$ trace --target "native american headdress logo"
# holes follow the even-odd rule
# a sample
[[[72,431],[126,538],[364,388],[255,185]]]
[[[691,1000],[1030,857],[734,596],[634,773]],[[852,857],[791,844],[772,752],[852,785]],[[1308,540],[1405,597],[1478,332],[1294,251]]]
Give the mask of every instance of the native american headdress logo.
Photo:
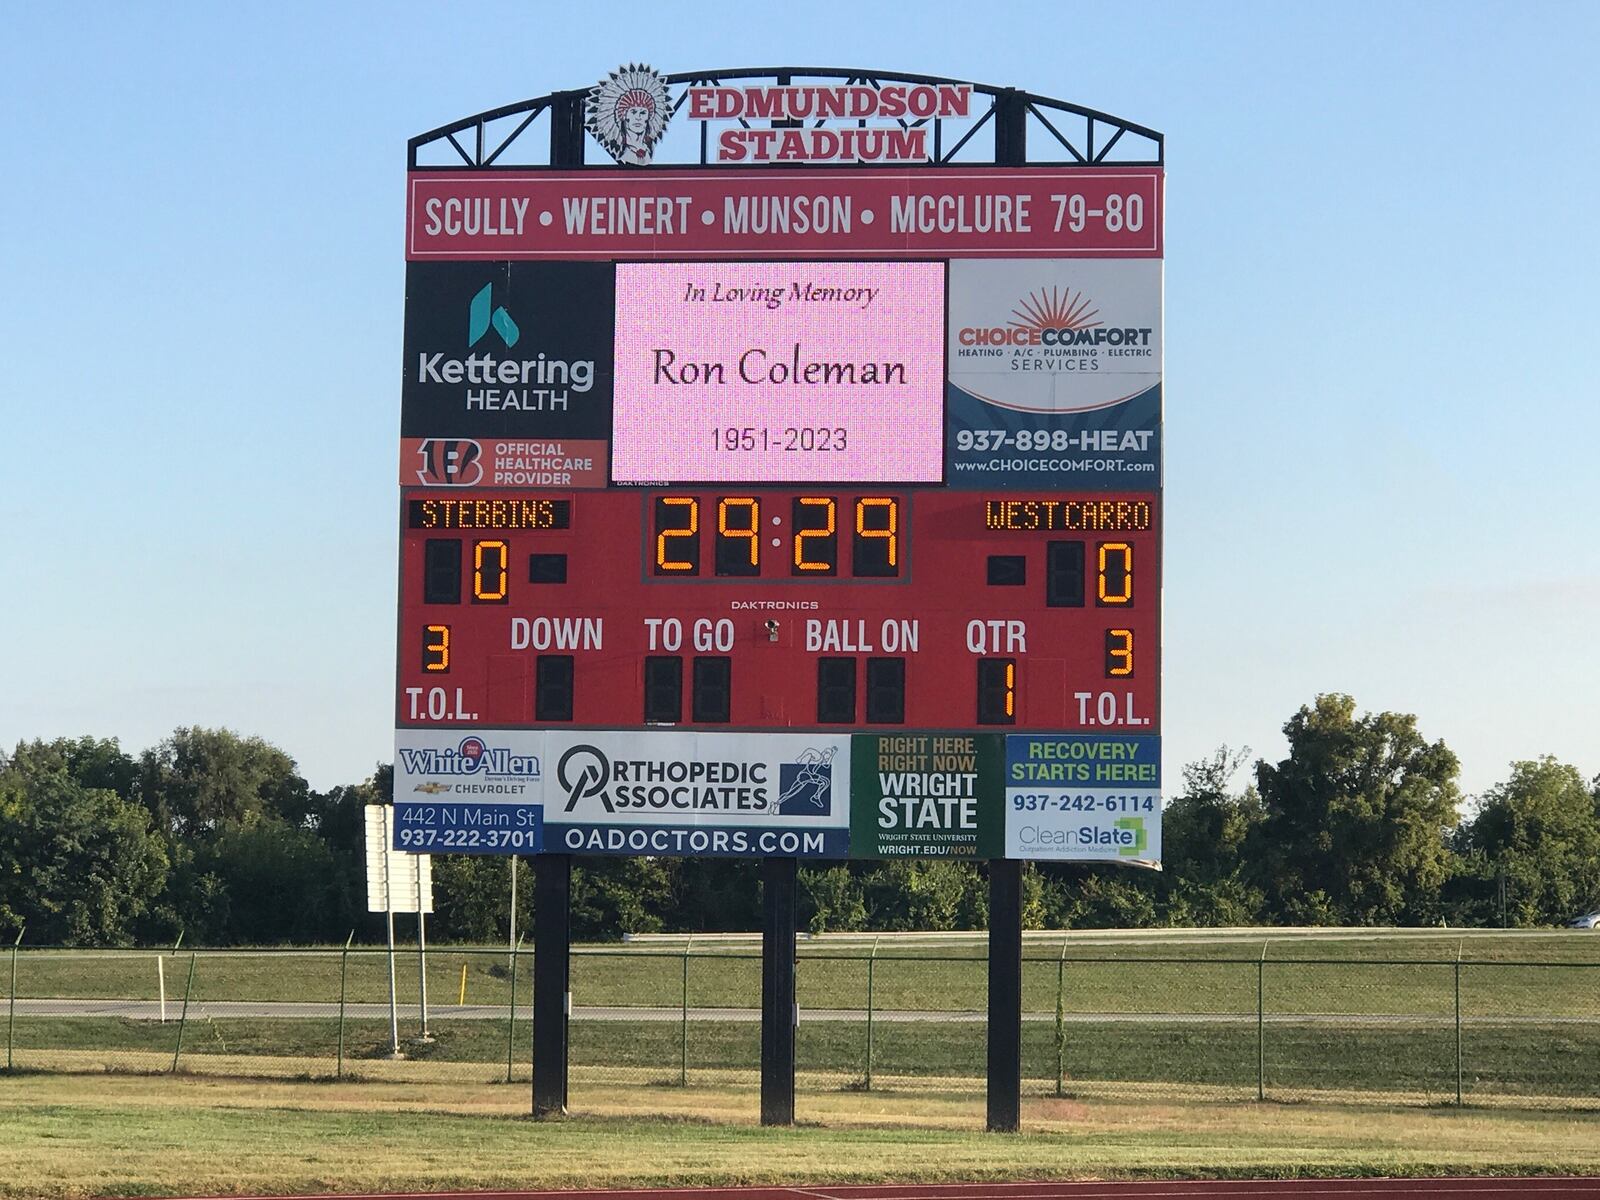
[[[654,147],[661,138],[672,112],[671,101],[664,78],[650,67],[642,64],[627,64],[593,86],[587,97],[585,120],[586,128],[606,149],[618,163],[629,165],[650,165]]]

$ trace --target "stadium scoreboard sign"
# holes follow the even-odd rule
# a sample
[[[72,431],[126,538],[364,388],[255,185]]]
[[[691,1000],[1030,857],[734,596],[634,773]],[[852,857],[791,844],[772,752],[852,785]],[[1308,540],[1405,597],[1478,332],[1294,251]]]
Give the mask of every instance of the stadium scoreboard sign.
[[[396,846],[431,852],[1160,859],[1162,176],[1160,135],[1104,114],[1020,92],[955,81],[820,71],[661,74],[634,64],[595,85],[472,117],[411,142],[401,431]]]

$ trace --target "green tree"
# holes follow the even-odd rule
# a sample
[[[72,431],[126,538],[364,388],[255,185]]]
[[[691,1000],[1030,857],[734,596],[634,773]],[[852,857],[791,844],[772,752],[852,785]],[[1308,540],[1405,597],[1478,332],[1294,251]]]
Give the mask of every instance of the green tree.
[[[305,825],[311,813],[311,794],[305,780],[298,774],[293,758],[258,737],[242,737],[229,729],[179,728],[157,747],[142,754],[139,766],[140,797],[154,815],[159,829],[175,838],[207,838],[225,826],[265,812],[296,826]]]
[[[1209,758],[1184,766],[1184,789],[1163,811],[1162,832],[1166,921],[1175,925],[1224,926],[1252,924],[1261,919],[1265,900],[1260,888],[1251,879],[1247,846],[1265,817],[1260,799],[1253,786],[1235,793],[1231,782],[1249,753],[1221,747]]]
[[[329,919],[346,922],[344,926],[333,929],[331,936],[342,941],[349,928],[361,928],[366,911],[365,808],[369,805],[387,803],[392,791],[392,768],[387,764],[379,764],[372,777],[358,784],[337,786],[325,793],[311,793],[307,826],[324,842],[332,857],[332,879],[328,903],[339,916]],[[436,870],[445,859],[435,859]]]
[[[61,770],[84,788],[111,790],[126,800],[136,799],[138,767],[134,759],[122,751],[117,739],[98,739],[91,736],[75,738],[58,738],[48,742],[40,740],[18,744],[10,757],[10,763],[18,768],[38,771]]]
[[[349,926],[349,914],[335,906],[333,858],[326,845],[313,833],[272,816],[259,816],[225,826],[196,854],[202,877],[209,874],[222,882],[226,895],[226,911],[211,923],[210,941],[222,944],[308,943],[333,940]]]
[[[984,928],[988,917],[988,879],[973,863],[949,858],[917,861],[892,860],[876,864],[863,875],[864,902],[867,914],[866,928],[888,931],[961,930]]]
[[[863,890],[859,876],[846,864],[818,864],[800,867],[798,880],[800,915],[810,933],[857,931],[866,928],[867,915]]]
[[[1485,793],[1460,839],[1488,893],[1487,909],[1494,910],[1501,878],[1505,879],[1508,919],[1514,925],[1559,924],[1600,904],[1600,827],[1595,796],[1577,769],[1547,756],[1536,760],[1512,763],[1510,778]]]
[[[148,812],[109,789],[84,787],[63,768],[34,765],[37,756],[22,752],[0,771],[0,920],[14,928],[26,925],[29,942],[70,946],[124,945],[132,940],[134,928],[165,884],[168,864],[162,840],[151,830]]]
[[[1422,923],[1437,917],[1440,894],[1452,864],[1446,837],[1456,822],[1458,760],[1443,742],[1428,743],[1418,731],[1415,716],[1390,712],[1357,716],[1352,697],[1327,693],[1301,709],[1283,727],[1289,743],[1289,756],[1276,764],[1256,763],[1257,784],[1264,815],[1247,847],[1269,901],[1283,918],[1301,923]]]
[[[436,912],[429,917],[430,937],[485,945],[504,944],[509,936],[510,860],[507,856],[436,855],[432,860]],[[534,875],[525,861],[519,868],[518,932],[530,934]]]
[[[615,858],[585,858],[574,864],[571,891],[571,926],[574,939],[597,940],[614,938],[624,933],[658,932],[667,928],[663,914],[671,912],[672,878],[679,860],[637,857]]]

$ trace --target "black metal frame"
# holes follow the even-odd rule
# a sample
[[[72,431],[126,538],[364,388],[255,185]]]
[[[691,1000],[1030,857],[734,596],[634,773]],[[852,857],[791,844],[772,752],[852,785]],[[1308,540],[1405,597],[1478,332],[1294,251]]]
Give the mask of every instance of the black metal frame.
[[[995,127],[995,164],[1018,156],[1006,153],[1006,141],[1020,132],[1006,128],[1033,117],[1048,137],[1040,139],[1051,153],[1065,150],[1068,157],[1028,159],[1023,154],[1024,165],[1077,166],[1164,166],[1164,135],[1152,129],[1094,109],[1024,91],[937,76],[830,67],[763,67],[675,73],[664,77],[671,85],[721,85],[732,81],[767,80],[780,87],[804,80],[829,80],[848,85],[880,86],[885,83],[956,84],[970,87],[975,96],[989,96],[989,108],[958,120],[971,123],[959,132],[945,128],[952,118],[900,119],[901,128],[932,127],[932,150],[929,163],[896,165],[950,166],[984,126]],[[556,92],[478,113],[411,138],[408,144],[408,167],[412,171],[526,169],[584,165],[583,104],[589,88]],[[522,146],[539,147],[537,134],[523,140],[539,116],[550,113],[548,148],[537,160],[522,153]],[[1145,140],[1150,151],[1147,157],[1110,159],[1109,154],[1129,135]],[[420,151],[447,144],[461,161],[427,166],[418,163]],[[701,124],[699,166],[713,166],[708,129]],[[1081,137],[1063,132],[1062,114],[1083,122]],[[844,124],[866,125],[864,119],[820,118],[813,127]],[[488,131],[491,123],[522,117],[504,136]],[[678,163],[629,170],[669,169],[697,165]],[[796,164],[741,164],[745,170]],[[834,169],[850,169],[873,164],[827,164]],[[680,92],[673,111],[682,107],[686,94]],[[947,131],[955,139],[946,147]]]

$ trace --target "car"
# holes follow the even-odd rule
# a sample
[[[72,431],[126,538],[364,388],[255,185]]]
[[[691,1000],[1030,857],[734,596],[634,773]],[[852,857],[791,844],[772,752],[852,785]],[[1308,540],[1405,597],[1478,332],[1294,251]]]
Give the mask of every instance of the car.
[[[1593,910],[1577,917],[1567,923],[1567,928],[1588,929],[1592,930],[1600,927],[1600,910]]]

